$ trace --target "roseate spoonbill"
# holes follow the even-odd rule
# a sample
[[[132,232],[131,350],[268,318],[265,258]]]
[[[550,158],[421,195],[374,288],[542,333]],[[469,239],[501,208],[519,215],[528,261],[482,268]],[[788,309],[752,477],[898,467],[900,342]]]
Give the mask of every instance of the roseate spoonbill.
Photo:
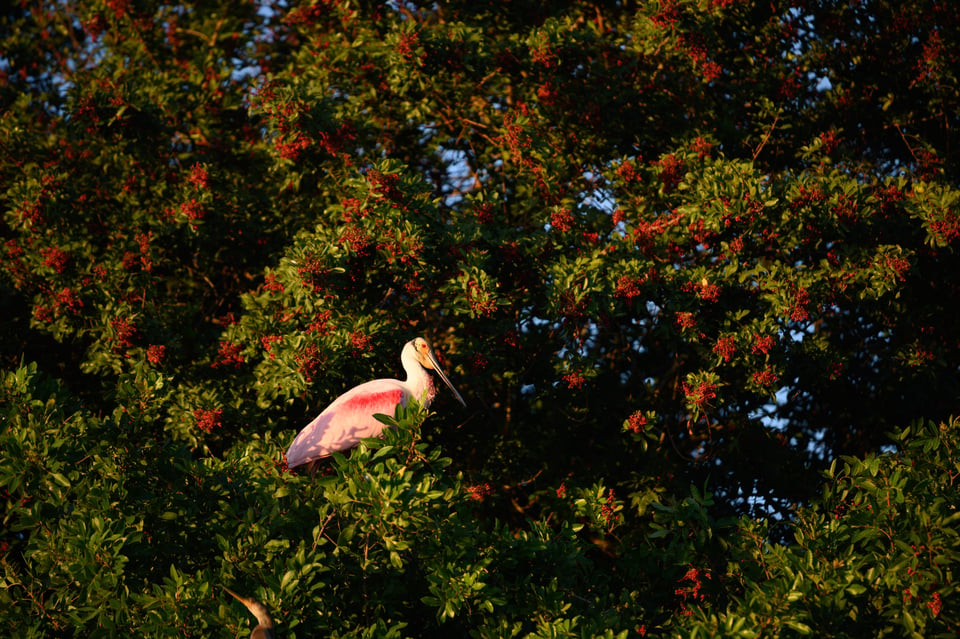
[[[406,405],[409,399],[415,398],[424,406],[429,406],[436,394],[432,379],[427,369],[434,370],[462,405],[467,405],[441,369],[432,348],[424,338],[418,337],[403,345],[401,360],[407,375],[407,380],[380,379],[364,383],[351,389],[337,398],[298,434],[285,454],[290,468],[306,465],[307,471],[315,471],[317,461],[334,453],[354,447],[364,438],[380,436],[385,424],[375,419],[374,414],[393,415],[398,404]]]
[[[258,625],[251,632],[250,639],[274,639],[273,622],[265,605],[255,599],[251,598],[242,597],[228,588],[222,586],[228,593],[245,605],[250,612],[258,619]]]

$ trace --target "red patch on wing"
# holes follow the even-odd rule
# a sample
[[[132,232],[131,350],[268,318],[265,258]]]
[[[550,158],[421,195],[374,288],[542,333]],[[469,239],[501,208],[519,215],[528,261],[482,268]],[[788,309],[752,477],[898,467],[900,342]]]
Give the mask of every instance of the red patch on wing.
[[[403,391],[399,389],[384,390],[386,391],[362,393],[348,399],[341,405],[340,410],[353,411],[359,414],[365,414],[372,415],[376,413],[381,413],[393,415],[395,406],[403,401]]]

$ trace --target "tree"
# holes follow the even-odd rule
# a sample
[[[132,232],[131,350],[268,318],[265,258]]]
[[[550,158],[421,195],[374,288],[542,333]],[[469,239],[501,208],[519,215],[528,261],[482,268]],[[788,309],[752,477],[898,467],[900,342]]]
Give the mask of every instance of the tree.
[[[217,583],[270,603],[286,636],[578,636],[761,632],[849,634],[870,610],[877,632],[948,632],[953,586],[940,558],[956,552],[949,504],[917,493],[949,482],[957,397],[956,132],[958,10],[936,1],[835,3],[683,0],[631,3],[448,3],[428,9],[402,3],[188,4],[115,0],[24,4],[0,15],[4,265],[3,273],[4,463],[6,604],[35,636],[236,632],[241,618]],[[400,430],[331,463],[330,476],[316,483],[287,473],[281,455],[298,429],[342,390],[399,369],[399,346],[417,333],[431,338],[471,409],[464,413],[441,394],[429,421],[421,411],[397,416]],[[905,500],[884,505],[890,526],[837,511],[853,490],[876,510],[893,491]],[[936,433],[914,426],[881,458],[891,432],[928,422],[946,424]],[[937,453],[905,476],[898,463],[920,463],[914,444]],[[806,556],[843,561],[822,572]],[[912,560],[903,542],[926,547]]]

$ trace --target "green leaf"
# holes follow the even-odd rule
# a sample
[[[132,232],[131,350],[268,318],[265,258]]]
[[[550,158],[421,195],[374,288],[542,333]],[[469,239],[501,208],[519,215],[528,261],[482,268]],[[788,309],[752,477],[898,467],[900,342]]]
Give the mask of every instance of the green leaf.
[[[792,629],[798,633],[802,635],[809,635],[813,633],[813,631],[810,626],[804,623],[794,620],[790,619],[786,619],[784,622],[786,626]]]
[[[68,479],[63,475],[59,473],[50,473],[50,477],[56,481],[59,484],[64,487],[70,487],[70,483]]]

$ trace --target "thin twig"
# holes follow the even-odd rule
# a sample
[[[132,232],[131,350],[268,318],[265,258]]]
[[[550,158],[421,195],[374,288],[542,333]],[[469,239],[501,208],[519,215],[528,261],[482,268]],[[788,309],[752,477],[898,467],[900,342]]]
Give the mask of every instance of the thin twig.
[[[754,152],[752,157],[752,161],[755,161],[764,146],[772,134],[776,126],[779,119],[780,112],[778,112],[774,120],[769,129],[766,133],[763,139],[759,145]]]

